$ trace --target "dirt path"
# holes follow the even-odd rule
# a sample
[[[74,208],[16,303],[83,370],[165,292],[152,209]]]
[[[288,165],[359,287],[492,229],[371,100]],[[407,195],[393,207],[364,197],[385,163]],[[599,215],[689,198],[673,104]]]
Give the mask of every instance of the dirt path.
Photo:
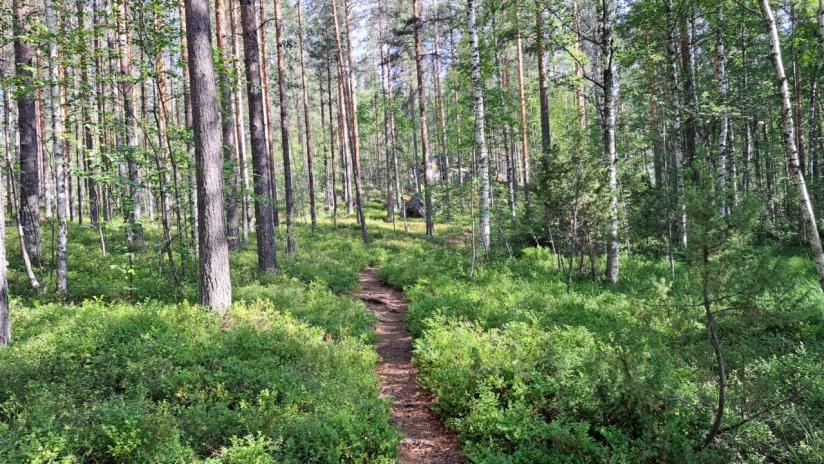
[[[399,448],[401,462],[409,464],[427,463],[440,464],[455,464],[466,462],[460,455],[457,436],[445,429],[431,409],[434,397],[417,383],[418,370],[412,365],[412,335],[407,329],[404,317],[408,304],[401,292],[392,289],[379,279],[376,268],[369,267],[360,276],[361,289],[357,296],[378,316],[376,349],[382,359],[377,370],[380,377],[382,397],[389,397],[394,401],[391,410],[394,425],[400,429],[405,437]]]

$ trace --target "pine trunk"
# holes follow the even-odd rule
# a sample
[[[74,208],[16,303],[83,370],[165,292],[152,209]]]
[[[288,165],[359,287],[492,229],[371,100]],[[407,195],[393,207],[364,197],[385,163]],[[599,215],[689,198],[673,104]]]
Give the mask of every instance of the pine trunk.
[[[270,158],[266,142],[266,133],[264,125],[264,108],[261,84],[260,59],[257,32],[259,23],[254,0],[240,0],[246,77],[253,172],[255,207],[255,227],[257,238],[258,265],[263,272],[275,272],[278,268],[274,230],[274,213],[271,183]]]

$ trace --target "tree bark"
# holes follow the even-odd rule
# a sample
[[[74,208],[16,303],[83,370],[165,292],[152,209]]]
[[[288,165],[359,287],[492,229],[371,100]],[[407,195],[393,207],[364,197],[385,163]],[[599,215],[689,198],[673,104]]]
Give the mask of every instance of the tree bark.
[[[238,200],[239,196],[238,187],[238,172],[239,168],[237,157],[235,119],[232,97],[232,85],[229,80],[228,67],[232,58],[229,51],[227,43],[226,13],[224,0],[215,0],[215,26],[216,44],[220,59],[219,78],[221,117],[221,125],[223,144],[222,148],[224,165],[224,177],[228,184],[226,191],[226,217],[228,242],[231,249],[238,249],[240,245],[240,235],[238,215]]]
[[[488,153],[486,144],[485,123],[484,93],[480,65],[480,56],[478,32],[476,22],[478,0],[468,0],[468,27],[470,35],[471,61],[471,75],[474,99],[475,133],[475,143],[478,156],[480,175],[480,211],[481,215],[480,224],[480,238],[484,251],[488,253],[490,249],[490,237],[491,233],[490,220],[490,185],[488,159]]]
[[[136,155],[137,148],[135,124],[134,93],[134,87],[131,81],[131,44],[129,26],[129,17],[128,2],[123,1],[119,7],[118,15],[119,59],[121,81],[119,85],[123,109],[124,134],[121,138],[121,143],[119,149],[126,152],[128,182],[125,190],[126,195],[124,212],[127,222],[127,241],[130,246],[142,247],[144,243],[142,227],[140,221],[141,217],[139,180],[139,173]]]
[[[768,31],[771,47],[771,56],[776,77],[778,90],[781,102],[782,135],[783,135],[788,168],[795,183],[803,215],[803,220],[809,240],[818,272],[820,286],[824,292],[824,254],[813,208],[806,186],[804,175],[799,164],[798,152],[795,141],[792,107],[788,85],[781,54],[781,45],[774,15],[768,0],[760,0],[761,11]]]
[[[419,0],[412,0],[413,26],[413,34],[414,38],[418,104],[420,123],[421,147],[424,177],[423,175],[423,180],[425,211],[426,235],[431,237],[435,235],[435,230],[433,218],[432,189],[432,182],[430,168],[430,157],[428,125],[425,101],[423,70],[423,49],[420,34],[422,23]]]
[[[269,166],[271,180],[270,183],[273,213],[273,219],[275,228],[279,227],[280,221],[278,204],[276,167],[274,149],[274,136],[272,132],[272,117],[270,91],[269,66],[269,61],[267,50],[266,25],[266,20],[264,0],[259,0],[259,11],[258,26],[260,50],[259,48],[261,66],[260,66],[264,112],[264,125],[268,156],[270,157]]]
[[[538,66],[539,92],[540,108],[541,138],[542,156],[547,160],[550,156],[552,151],[549,115],[549,103],[548,96],[544,38],[544,22],[543,13],[544,11],[543,0],[535,0],[536,16],[536,36],[535,43]]]
[[[349,10],[346,0],[344,0],[344,24],[347,34],[348,51],[345,59],[343,54],[336,0],[330,0],[332,9],[339,65],[341,70],[341,81],[343,97],[346,105],[346,118],[349,140],[349,147],[351,155],[352,177],[354,181],[355,193],[355,200],[361,231],[362,239],[365,244],[369,242],[362,202],[361,187],[360,147],[359,132],[357,117],[357,91],[354,81],[354,72],[352,56],[351,35],[349,28]]]
[[[727,197],[727,176],[728,140],[730,129],[730,118],[729,113],[726,107],[728,103],[729,85],[727,77],[723,21],[723,15],[719,14],[717,30],[716,31],[717,37],[716,50],[717,58],[719,91],[721,108],[720,123],[720,130],[718,142],[717,173],[717,190],[720,197],[719,204],[719,214],[722,218],[727,216],[728,212]]]
[[[295,256],[297,251],[296,244],[294,214],[294,195],[292,183],[291,164],[291,155],[289,133],[289,119],[286,89],[286,72],[282,39],[283,23],[280,0],[274,0],[277,62],[278,76],[280,120],[285,192],[287,232],[286,249],[287,256]]]
[[[65,161],[63,149],[65,135],[60,107],[64,104],[61,93],[58,64],[57,32],[55,22],[54,3],[50,0],[46,0],[45,5],[45,12],[48,31],[55,36],[49,42],[49,66],[51,82],[50,91],[50,98],[52,133],[52,151],[55,167],[58,227],[57,241],[56,290],[59,294],[65,295],[68,290],[68,232],[66,186]]]
[[[519,29],[516,39],[516,51],[518,82],[519,101],[521,150],[522,188],[524,195],[524,200],[527,207],[531,206],[530,187],[530,173],[529,148],[527,130],[528,130],[526,108],[525,85],[522,44],[522,38]]]
[[[309,111],[309,98],[305,66],[304,52],[305,53],[303,16],[302,13],[301,0],[297,0],[297,8],[299,32],[299,60],[301,72],[301,77],[302,99],[304,118],[305,132],[305,147],[304,147],[307,163],[307,171],[308,191],[310,211],[310,220],[313,234],[317,227],[316,200],[314,175],[313,166],[313,148],[312,132]]]
[[[19,216],[24,235],[23,239],[28,256],[35,261],[39,261],[41,253],[39,206],[39,193],[40,185],[38,160],[39,126],[35,109],[34,82],[32,73],[34,52],[31,45],[24,37],[31,33],[32,0],[14,0],[13,7],[15,12],[14,21],[14,47],[16,75],[19,81],[20,90],[17,99],[20,172],[20,209]]]
[[[242,115],[242,105],[241,86],[236,84],[233,97],[235,104],[234,112],[235,124],[235,132],[238,166],[240,177],[240,196],[242,207],[241,217],[242,229],[242,238],[243,242],[247,242],[251,219],[251,211],[249,205],[249,190],[248,171],[246,157],[246,139]],[[243,35],[237,33],[238,27],[235,16],[235,2],[230,0],[229,9],[232,34],[232,53],[233,69],[236,75],[240,76],[239,61],[239,51],[238,36]]]
[[[186,0],[186,15],[190,85],[193,110],[193,124],[197,186],[199,264],[199,300],[201,304],[217,312],[227,309],[231,304],[231,287],[228,248],[225,219],[223,170],[221,152],[222,147],[220,121],[217,109],[217,93],[212,53],[209,0]]]
[[[390,135],[390,120],[393,116],[393,111],[390,107],[392,100],[392,92],[390,79],[391,67],[391,51],[388,44],[384,43],[381,46],[380,62],[382,86],[381,84],[384,114],[383,117],[383,127],[385,146],[385,159],[386,167],[385,186],[387,221],[394,223],[395,217],[395,195],[393,191],[392,159],[394,157],[392,141]]]
[[[255,227],[257,238],[258,265],[261,270],[269,273],[277,271],[278,267],[274,230],[274,214],[271,184],[270,165],[271,159],[267,148],[264,121],[264,108],[261,87],[260,59],[257,34],[258,22],[254,0],[240,0],[246,76],[253,171],[255,203]]]
[[[603,106],[603,127],[604,159],[608,174],[609,206],[609,222],[607,234],[607,259],[606,280],[611,283],[616,283],[619,278],[620,244],[618,236],[618,193],[617,170],[617,157],[615,137],[616,111],[618,96],[618,88],[615,73],[614,55],[615,51],[612,33],[613,7],[611,0],[601,0],[602,13],[601,36],[604,99]]]
[[[9,297],[7,275],[6,242],[5,216],[4,203],[0,200],[0,347],[6,346],[11,343],[11,330],[9,304]],[[0,182],[0,199],[3,196],[3,186]],[[7,152],[10,150],[8,142],[10,141],[6,137],[6,148]],[[7,173],[10,177],[11,172]]]

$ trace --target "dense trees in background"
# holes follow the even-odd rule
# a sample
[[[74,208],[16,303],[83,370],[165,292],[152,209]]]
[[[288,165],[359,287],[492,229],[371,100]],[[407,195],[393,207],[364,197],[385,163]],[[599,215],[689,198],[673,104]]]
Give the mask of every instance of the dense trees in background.
[[[752,200],[762,205],[752,230],[760,243],[799,244],[811,250],[824,288],[824,263],[817,220],[824,214],[824,139],[821,75],[824,35],[824,6],[811,0],[760,1],[759,8],[731,1],[675,0],[518,0],[506,2],[419,0],[186,1],[160,0],[7,0],[1,3],[0,64],[6,211],[22,232],[23,252],[32,285],[38,285],[43,253],[56,253],[55,289],[63,294],[70,289],[68,221],[87,222],[99,232],[101,253],[106,253],[106,237],[118,223],[133,252],[157,252],[162,271],[175,281],[199,271],[202,303],[219,310],[230,302],[227,249],[247,246],[253,224],[260,270],[276,272],[279,211],[285,211],[285,250],[288,257],[300,253],[294,226],[354,213],[363,242],[368,242],[364,204],[381,201],[388,222],[417,215],[424,219],[426,235],[435,236],[435,222],[467,228],[485,256],[530,244],[550,247],[569,277],[618,282],[622,254],[637,253],[667,257],[675,274],[677,261],[688,262],[694,234],[694,189],[705,189],[720,219],[731,221],[738,206]],[[163,228],[162,243],[144,243],[143,226],[153,222]],[[57,243],[40,243],[40,222],[55,220]]]

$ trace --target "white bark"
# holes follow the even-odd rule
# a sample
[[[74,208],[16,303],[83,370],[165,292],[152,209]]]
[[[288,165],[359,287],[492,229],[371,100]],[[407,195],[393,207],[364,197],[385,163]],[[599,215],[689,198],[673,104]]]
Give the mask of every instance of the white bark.
[[[782,59],[780,41],[774,15],[768,0],[760,0],[760,6],[768,30],[771,47],[771,54],[781,101],[782,131],[790,174],[794,179],[802,211],[804,223],[809,240],[819,276],[819,282],[824,292],[824,254],[813,208],[807,189],[803,173],[799,164],[798,150],[795,141],[795,131],[789,89]]]
[[[480,226],[480,239],[484,250],[488,252],[490,247],[490,185],[488,159],[485,132],[485,114],[483,85],[480,67],[479,39],[476,21],[478,0],[468,0],[468,28],[470,33],[471,53],[471,75],[474,99],[475,133],[475,142],[480,173],[480,211],[481,215]]]
[[[57,35],[54,12],[54,6],[52,0],[45,0],[45,12],[47,28],[53,37],[49,44],[49,68],[51,83],[50,87],[52,134],[52,150],[55,166],[58,227],[57,248],[56,291],[61,294],[67,293],[68,279],[68,235],[67,212],[68,207],[67,200],[65,162],[63,151],[63,122],[60,108],[62,104],[61,92],[59,82]]]
[[[721,198],[721,202],[719,208],[719,213],[721,217],[726,217],[728,213],[726,198],[727,181],[726,177],[727,163],[729,130],[730,126],[730,117],[726,106],[728,102],[728,83],[726,69],[726,64],[725,49],[723,37],[723,27],[720,23],[717,30],[717,47],[719,91],[722,108],[718,146],[717,171],[717,190]],[[719,22],[723,21],[723,17],[719,14]]]
[[[617,282],[619,277],[620,245],[618,234],[618,193],[617,170],[617,155],[615,135],[616,115],[616,109],[618,97],[618,86],[615,78],[614,47],[612,33],[612,9],[611,0],[602,0],[602,36],[603,86],[604,94],[603,125],[604,159],[608,173],[609,203],[609,224],[607,234],[607,258],[606,281],[613,283]]]

